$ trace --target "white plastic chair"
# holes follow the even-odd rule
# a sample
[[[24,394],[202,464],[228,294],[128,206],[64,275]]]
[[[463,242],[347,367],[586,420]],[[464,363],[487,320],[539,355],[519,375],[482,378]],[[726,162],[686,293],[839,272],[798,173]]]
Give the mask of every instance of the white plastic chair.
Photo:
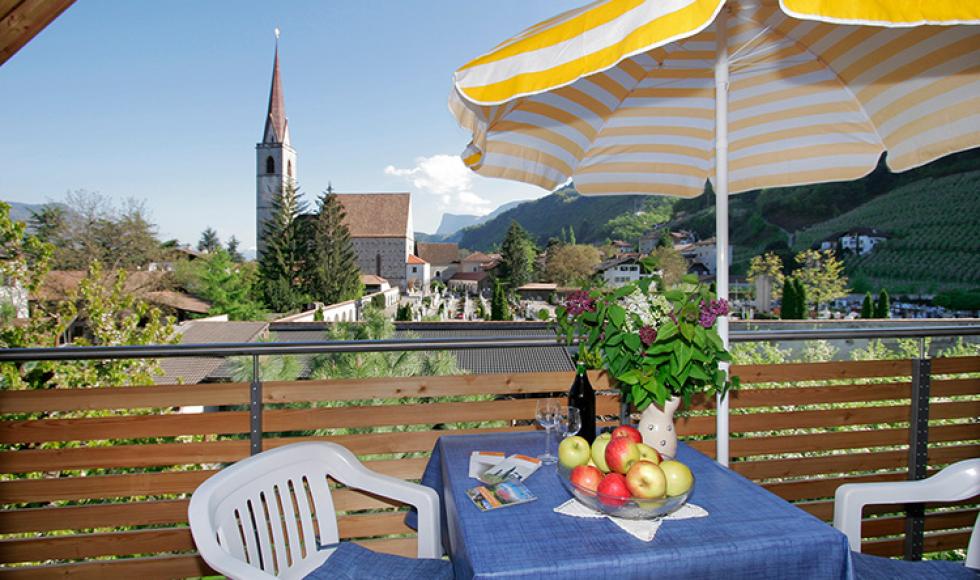
[[[219,573],[235,579],[303,578],[326,561],[336,548],[320,548],[340,541],[335,511],[327,476],[347,486],[412,505],[418,509],[418,557],[439,559],[443,554],[440,529],[439,498],[434,490],[369,470],[347,448],[331,443],[310,442],[293,444],[258,454],[226,468],[205,481],[193,494],[189,506],[189,521],[193,537],[202,558]]]
[[[949,502],[967,499],[980,494],[980,459],[970,459],[950,465],[933,476],[923,480],[915,481],[850,484],[841,485],[835,493],[834,526],[847,536],[851,550],[861,553],[861,530],[862,510],[865,505],[929,502]],[[967,548],[966,568],[980,569],[980,516],[979,515]]]

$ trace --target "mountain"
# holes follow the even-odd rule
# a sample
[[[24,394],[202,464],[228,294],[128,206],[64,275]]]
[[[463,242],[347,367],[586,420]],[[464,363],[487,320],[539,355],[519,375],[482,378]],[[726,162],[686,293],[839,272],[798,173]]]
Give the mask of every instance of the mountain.
[[[596,243],[604,241],[610,234],[606,223],[616,217],[643,209],[649,196],[607,196],[583,197],[575,190],[573,185],[568,185],[540,199],[525,202],[507,210],[481,224],[460,230],[456,236],[461,247],[476,251],[488,251],[501,243],[512,220],[518,222],[528,231],[539,246],[544,246],[551,237],[562,237],[562,230],[574,229],[577,243]]]
[[[416,239],[420,241],[428,241],[435,242],[444,241],[453,242],[459,239],[458,233],[462,229],[487,222],[527,201],[528,200],[516,200],[502,205],[489,214],[484,216],[444,213],[439,226],[434,234],[424,234],[416,233]]]
[[[4,203],[11,205],[10,216],[13,221],[19,221],[29,223],[34,212],[40,211],[46,204],[31,204],[20,202],[8,201]]]

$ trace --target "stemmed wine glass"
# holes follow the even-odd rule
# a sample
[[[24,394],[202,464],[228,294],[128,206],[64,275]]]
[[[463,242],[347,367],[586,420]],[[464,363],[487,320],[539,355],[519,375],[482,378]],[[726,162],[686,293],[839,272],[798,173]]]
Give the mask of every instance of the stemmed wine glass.
[[[559,426],[562,416],[562,408],[557,399],[538,399],[536,407],[536,421],[546,430],[545,449],[543,454],[538,457],[543,464],[552,464],[557,462],[557,457],[550,452],[551,442],[551,430]]]

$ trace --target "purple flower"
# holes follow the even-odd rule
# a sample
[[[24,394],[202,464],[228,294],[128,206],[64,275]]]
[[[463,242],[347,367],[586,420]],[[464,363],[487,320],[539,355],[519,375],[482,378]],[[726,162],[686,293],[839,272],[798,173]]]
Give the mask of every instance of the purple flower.
[[[576,316],[586,312],[595,312],[595,300],[589,296],[588,292],[581,290],[569,294],[565,306],[569,315]]]
[[[727,300],[722,299],[720,300],[712,300],[708,302],[702,301],[700,305],[700,315],[699,322],[702,327],[707,328],[711,328],[714,324],[718,316],[723,316],[729,314],[729,306]]]
[[[657,330],[653,327],[648,325],[644,325],[639,331],[639,337],[641,341],[645,346],[649,346],[656,340],[657,336]]]

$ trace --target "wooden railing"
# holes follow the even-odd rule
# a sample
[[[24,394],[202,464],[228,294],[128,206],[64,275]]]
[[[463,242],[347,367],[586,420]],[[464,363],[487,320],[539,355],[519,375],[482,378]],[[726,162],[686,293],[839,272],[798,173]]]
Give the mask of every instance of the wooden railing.
[[[189,494],[214,471],[249,454],[249,384],[205,384],[189,386],[156,386],[0,392],[0,506],[0,573],[13,579],[57,576],[154,578],[200,576],[211,572],[196,555],[185,517]],[[745,384],[731,400],[731,468],[822,519],[831,519],[835,487],[845,482],[907,479],[912,362],[900,360],[742,366],[731,369]],[[263,448],[310,440],[334,440],[360,455],[369,467],[400,478],[418,480],[435,441],[440,435],[532,429],[536,395],[565,391],[572,379],[571,373],[526,374],[264,383]],[[933,360],[928,465],[932,471],[957,460],[980,456],[980,380],[965,373],[980,373],[980,357]],[[380,551],[409,555],[415,552],[413,532],[403,524],[403,507],[351,489],[337,489],[334,496],[342,536]],[[944,512],[930,512],[926,518],[926,552],[964,547],[977,514],[975,498]],[[696,401],[677,422],[678,432],[703,453],[714,455],[713,402]],[[905,516],[892,514],[868,519],[863,531],[868,538],[865,551],[888,555],[901,554]],[[620,413],[616,396],[600,396],[598,412],[612,419]],[[204,413],[178,413],[194,405],[208,408]],[[608,388],[606,378],[596,375],[592,382],[599,388]],[[888,510],[873,510],[868,515],[888,514]]]

